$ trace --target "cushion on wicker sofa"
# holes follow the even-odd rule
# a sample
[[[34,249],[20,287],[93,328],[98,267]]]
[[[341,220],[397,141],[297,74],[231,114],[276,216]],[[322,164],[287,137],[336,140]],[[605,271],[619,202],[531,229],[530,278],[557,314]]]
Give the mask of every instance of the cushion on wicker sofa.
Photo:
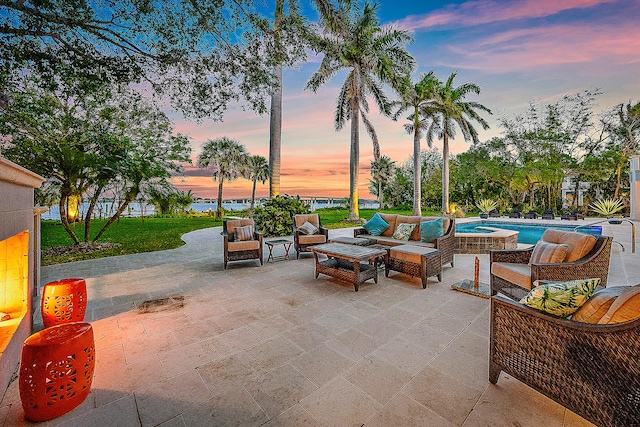
[[[572,320],[585,323],[597,324],[602,317],[606,314],[613,303],[627,287],[623,286],[616,286],[602,289],[595,292],[589,299],[571,318]]]
[[[421,221],[419,226],[420,236],[420,241],[427,243],[433,243],[435,239],[436,239],[444,234],[443,225],[443,218],[435,218],[437,219],[426,221]]]
[[[412,233],[416,227],[416,224],[403,223],[399,223],[396,228],[392,236],[395,239],[406,241],[410,239]]]
[[[561,317],[567,317],[577,311],[590,297],[601,280],[600,278],[587,278],[562,282],[548,283],[534,287],[525,297],[520,300],[520,303],[544,312],[550,314]],[[538,281],[534,282],[537,286]]]
[[[640,317],[640,285],[636,285],[631,287],[626,287],[615,301],[611,305],[607,313],[597,322],[600,324],[608,324],[625,322],[636,319]]]
[[[593,248],[597,240],[595,236],[588,234],[564,231],[557,229],[547,228],[540,239],[545,242],[559,244],[567,244],[569,247],[566,257],[563,261],[566,262],[573,262],[587,255]]]
[[[367,232],[373,236],[378,236],[382,234],[386,230],[391,226],[387,222],[382,219],[379,213],[376,213],[370,220],[366,222],[363,226],[367,231]]]

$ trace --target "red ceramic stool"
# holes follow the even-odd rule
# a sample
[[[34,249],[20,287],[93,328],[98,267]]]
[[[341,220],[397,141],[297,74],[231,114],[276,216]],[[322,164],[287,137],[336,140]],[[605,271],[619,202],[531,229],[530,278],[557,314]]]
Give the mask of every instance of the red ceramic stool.
[[[26,418],[32,421],[43,421],[55,418],[70,411],[82,403],[89,394],[93,377],[95,362],[94,336],[90,323],[68,323],[45,329],[30,336],[23,345],[19,376],[19,385],[20,397]]]
[[[61,279],[63,280],[48,283],[44,286],[41,311],[45,328],[55,325],[72,322],[82,322],[85,316],[87,300],[86,283],[85,279],[75,278]]]

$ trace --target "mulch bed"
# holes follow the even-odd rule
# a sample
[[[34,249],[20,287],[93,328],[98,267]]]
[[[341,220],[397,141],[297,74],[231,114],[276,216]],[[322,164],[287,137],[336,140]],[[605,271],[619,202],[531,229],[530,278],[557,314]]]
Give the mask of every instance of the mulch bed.
[[[45,249],[41,251],[42,256],[52,256],[71,255],[79,253],[86,253],[98,251],[112,248],[116,247],[120,245],[119,243],[112,243],[108,242],[100,243],[83,242],[77,245],[62,246]]]

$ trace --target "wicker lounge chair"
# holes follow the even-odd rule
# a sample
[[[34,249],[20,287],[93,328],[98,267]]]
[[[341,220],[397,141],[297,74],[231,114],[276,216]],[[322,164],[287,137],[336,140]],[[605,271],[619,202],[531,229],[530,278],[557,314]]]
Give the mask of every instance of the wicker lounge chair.
[[[225,270],[229,261],[245,260],[254,259],[259,259],[261,265],[263,265],[263,235],[255,229],[255,224],[253,219],[237,219],[233,220],[227,220],[223,221],[224,262]],[[236,228],[246,226],[253,226],[253,232],[249,240],[240,240]]]
[[[607,236],[595,236],[574,232],[568,232],[555,229],[547,229],[544,233],[540,242],[536,246],[546,243],[557,244],[568,244],[569,248],[566,254],[566,261],[560,262],[530,262],[535,248],[515,250],[494,250],[490,252],[491,284],[491,295],[502,293],[514,299],[518,300],[527,294],[536,280],[546,280],[559,281],[597,277],[601,278],[601,286],[606,287],[609,267],[612,238]]]
[[[537,219],[538,217],[538,213],[535,211],[533,210],[531,210],[525,214],[524,218],[527,219]]]
[[[509,218],[521,218],[522,216],[522,214],[520,210],[514,209],[509,214]]]
[[[640,426],[640,323],[640,319],[614,324],[589,324],[559,318],[543,313],[501,296],[492,296],[491,301],[491,321],[490,344],[489,382],[497,384],[501,370],[512,376],[593,423],[605,427]]]
[[[551,220],[555,219],[555,216],[553,211],[551,210],[545,210],[542,215],[542,219],[551,219]]]
[[[322,227],[320,218],[318,214],[296,214],[292,216],[293,224],[294,245],[296,252],[296,258],[299,258],[300,252],[308,252],[308,247],[315,245],[326,243],[328,240],[328,229]],[[318,229],[318,233],[314,234],[306,234],[300,231],[300,227],[306,222],[311,223],[314,227]]]
[[[494,210],[493,210],[489,212],[489,218],[498,218],[500,217],[500,213],[498,211]]]

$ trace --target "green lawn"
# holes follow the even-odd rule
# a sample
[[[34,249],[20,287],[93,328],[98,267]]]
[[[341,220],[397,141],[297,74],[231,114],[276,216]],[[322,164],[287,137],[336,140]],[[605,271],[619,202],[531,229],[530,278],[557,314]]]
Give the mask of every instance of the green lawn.
[[[208,217],[185,217],[167,218],[153,217],[151,218],[122,218],[111,226],[101,238],[99,242],[106,242],[119,243],[119,247],[90,252],[79,252],[71,254],[58,254],[50,255],[43,253],[42,260],[42,265],[47,265],[126,254],[165,250],[179,247],[185,243],[180,238],[185,233],[199,229],[223,225],[222,221]],[[73,242],[60,223],[56,221],[42,221],[41,238],[41,247],[43,251],[50,248],[73,245]],[[348,214],[348,209],[320,209],[316,211],[320,216],[322,225],[330,229],[353,227],[353,223],[344,221]],[[106,220],[92,220],[91,226],[92,236],[96,235]],[[362,209],[359,214],[361,218],[368,220],[378,211],[374,209]],[[84,230],[83,224],[77,224],[72,227],[81,241]],[[388,213],[395,213],[410,215],[411,211],[399,210],[384,210]],[[437,213],[424,213],[424,215],[440,215]],[[242,216],[241,212],[232,214]]]

